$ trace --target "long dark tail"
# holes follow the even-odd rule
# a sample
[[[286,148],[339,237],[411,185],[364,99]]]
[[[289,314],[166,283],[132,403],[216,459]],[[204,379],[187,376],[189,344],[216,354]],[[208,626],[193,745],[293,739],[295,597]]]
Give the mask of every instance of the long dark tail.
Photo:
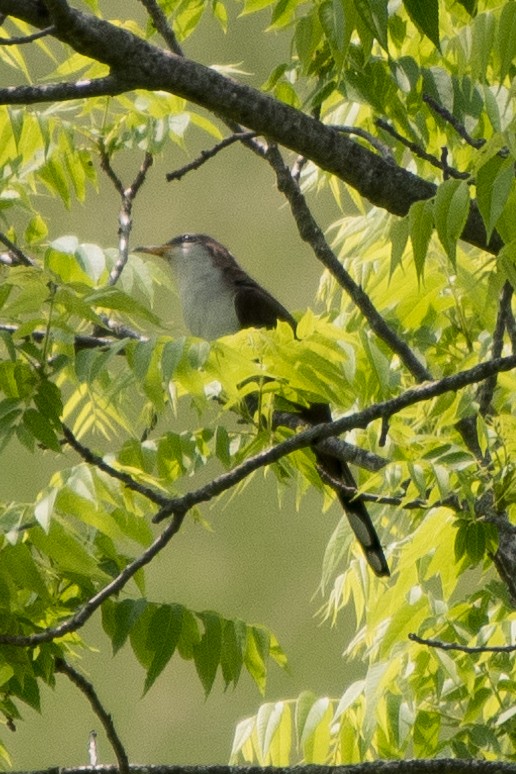
[[[316,457],[323,479],[331,485],[333,484],[348,519],[350,525],[362,549],[369,565],[375,574],[380,577],[390,575],[389,568],[373,523],[363,501],[338,489],[337,485],[341,483],[352,490],[356,490],[356,482],[347,464],[331,456],[316,452]]]
[[[356,482],[347,464],[337,458],[314,449],[321,476],[325,482],[333,486],[336,491],[352,529],[365,555],[367,562],[375,574],[380,577],[390,575],[389,568],[373,523],[364,503],[359,497],[353,499],[353,493],[349,494],[338,488],[339,483],[356,492]],[[327,404],[314,403],[302,409],[302,415],[312,423],[326,422],[331,421],[331,411]]]

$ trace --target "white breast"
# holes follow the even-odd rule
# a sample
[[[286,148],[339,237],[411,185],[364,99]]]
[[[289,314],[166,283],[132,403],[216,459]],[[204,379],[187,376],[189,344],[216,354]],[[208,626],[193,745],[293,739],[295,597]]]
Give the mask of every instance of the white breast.
[[[172,265],[176,280],[185,322],[190,332],[194,335],[210,340],[236,332],[240,327],[234,304],[234,292],[223,280],[220,271],[214,267],[201,245],[191,244],[187,250],[182,249]]]

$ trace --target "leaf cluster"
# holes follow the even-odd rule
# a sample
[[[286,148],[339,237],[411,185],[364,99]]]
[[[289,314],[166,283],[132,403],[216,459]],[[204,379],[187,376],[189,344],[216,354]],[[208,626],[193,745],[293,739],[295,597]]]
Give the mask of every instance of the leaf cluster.
[[[207,694],[220,674],[225,687],[235,686],[244,669],[263,693],[270,659],[283,667],[286,660],[274,636],[264,628],[211,611],[192,611],[178,601],[147,598],[143,560],[158,541],[149,525],[161,498],[175,498],[292,435],[293,430],[277,426],[274,412],[315,403],[331,404],[335,417],[380,403],[414,386],[415,377],[393,345],[380,336],[330,272],[323,273],[318,301],[325,311],[299,314],[296,337],[286,324],[273,331],[247,331],[213,342],[167,336],[155,310],[157,291],[169,281],[159,269],[128,253],[132,203],[122,182],[114,180],[121,202],[119,250],[80,240],[72,234],[51,234],[43,216],[43,197],[51,195],[73,214],[76,203],[93,203],[99,174],[114,173],[110,162],[129,153],[161,154],[171,143],[188,154],[196,141],[222,138],[222,122],[169,92],[139,90],[75,100],[44,107],[0,108],[0,214],[8,238],[32,256],[27,265],[17,265],[8,249],[2,257],[0,296],[0,448],[5,458],[14,442],[52,459],[56,473],[32,502],[4,503],[0,520],[0,633],[13,637],[42,637],[25,650],[6,640],[0,650],[0,708],[8,724],[20,715],[20,702],[39,709],[40,684],[53,685],[56,659],[71,658],[87,643],[78,635],[82,619],[55,639],[45,634],[77,619],[100,593],[128,572],[124,598],[107,597],[102,604],[102,624],[115,652],[129,646],[145,672],[144,691],[149,690],[173,656],[191,661]],[[435,196],[414,203],[405,218],[388,216],[313,164],[297,161],[304,195],[329,190],[343,214],[329,229],[336,255],[397,337],[435,380],[516,349],[511,298],[516,279],[514,98],[516,3],[498,0],[388,3],[383,0],[244,0],[242,14],[260,14],[268,30],[289,38],[291,57],[276,63],[263,89],[345,133],[435,185]],[[303,692],[297,699],[267,703],[237,728],[232,759],[280,766],[291,762],[350,763],[383,757],[436,755],[514,757],[514,667],[510,655],[451,656],[408,640],[413,631],[466,645],[501,644],[514,639],[514,615],[506,588],[494,578],[492,558],[500,555],[500,518],[509,528],[515,512],[514,376],[509,371],[482,388],[472,387],[415,404],[379,422],[355,428],[347,439],[386,460],[380,471],[358,473],[358,493],[369,497],[371,513],[389,553],[393,576],[388,586],[369,576],[341,520],[329,540],[322,568],[323,617],[332,622],[354,619],[355,629],[345,655],[365,661],[364,676],[335,698]],[[107,66],[54,40],[35,42],[48,79],[103,79]],[[229,3],[164,0],[159,4],[178,42],[188,41],[208,14],[231,35]],[[310,486],[320,489],[322,507],[330,506],[335,494],[315,471],[313,450],[304,448],[273,463],[279,490],[294,479],[299,503]],[[496,257],[459,241],[473,208],[479,211],[487,243],[504,242]],[[2,64],[30,83],[39,79],[22,46],[0,46]],[[155,19],[114,21],[141,39],[157,42]],[[461,423],[473,420],[477,447],[466,444]],[[66,436],[84,458],[78,465],[68,460]],[[28,24],[9,18],[17,33],[28,34]],[[91,0],[85,4],[100,19],[101,3]]]

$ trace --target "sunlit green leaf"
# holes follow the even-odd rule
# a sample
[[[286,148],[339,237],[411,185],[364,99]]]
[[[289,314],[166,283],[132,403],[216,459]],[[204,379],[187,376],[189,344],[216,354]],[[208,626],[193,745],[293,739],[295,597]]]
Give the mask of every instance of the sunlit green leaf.
[[[412,20],[416,25],[434,44],[438,48],[440,47],[439,32],[439,5],[438,0],[403,0],[403,4]]]
[[[451,179],[441,184],[438,189],[434,205],[434,220],[440,240],[446,251],[454,267],[456,263],[456,245],[465,225],[469,213],[470,201],[468,186],[465,182]]]
[[[509,196],[510,189],[514,184],[514,176],[513,163],[511,159],[503,159],[499,155],[495,155],[479,168],[476,179],[477,197],[477,203],[483,219],[489,239],[495,226],[503,211]]]
[[[423,200],[415,202],[411,207],[409,214],[409,225],[410,237],[414,254],[414,262],[418,278],[422,278],[424,273],[425,261],[433,228],[433,212],[434,204],[432,200]]]

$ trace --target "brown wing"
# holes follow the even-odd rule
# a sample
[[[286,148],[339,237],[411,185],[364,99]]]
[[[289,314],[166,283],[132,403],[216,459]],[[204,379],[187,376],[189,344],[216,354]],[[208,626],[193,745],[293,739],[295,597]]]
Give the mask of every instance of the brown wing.
[[[242,327],[273,328],[279,320],[287,321],[295,332],[296,323],[294,319],[281,303],[277,300],[263,288],[252,280],[246,278],[236,283],[237,288],[234,300],[236,313]]]

